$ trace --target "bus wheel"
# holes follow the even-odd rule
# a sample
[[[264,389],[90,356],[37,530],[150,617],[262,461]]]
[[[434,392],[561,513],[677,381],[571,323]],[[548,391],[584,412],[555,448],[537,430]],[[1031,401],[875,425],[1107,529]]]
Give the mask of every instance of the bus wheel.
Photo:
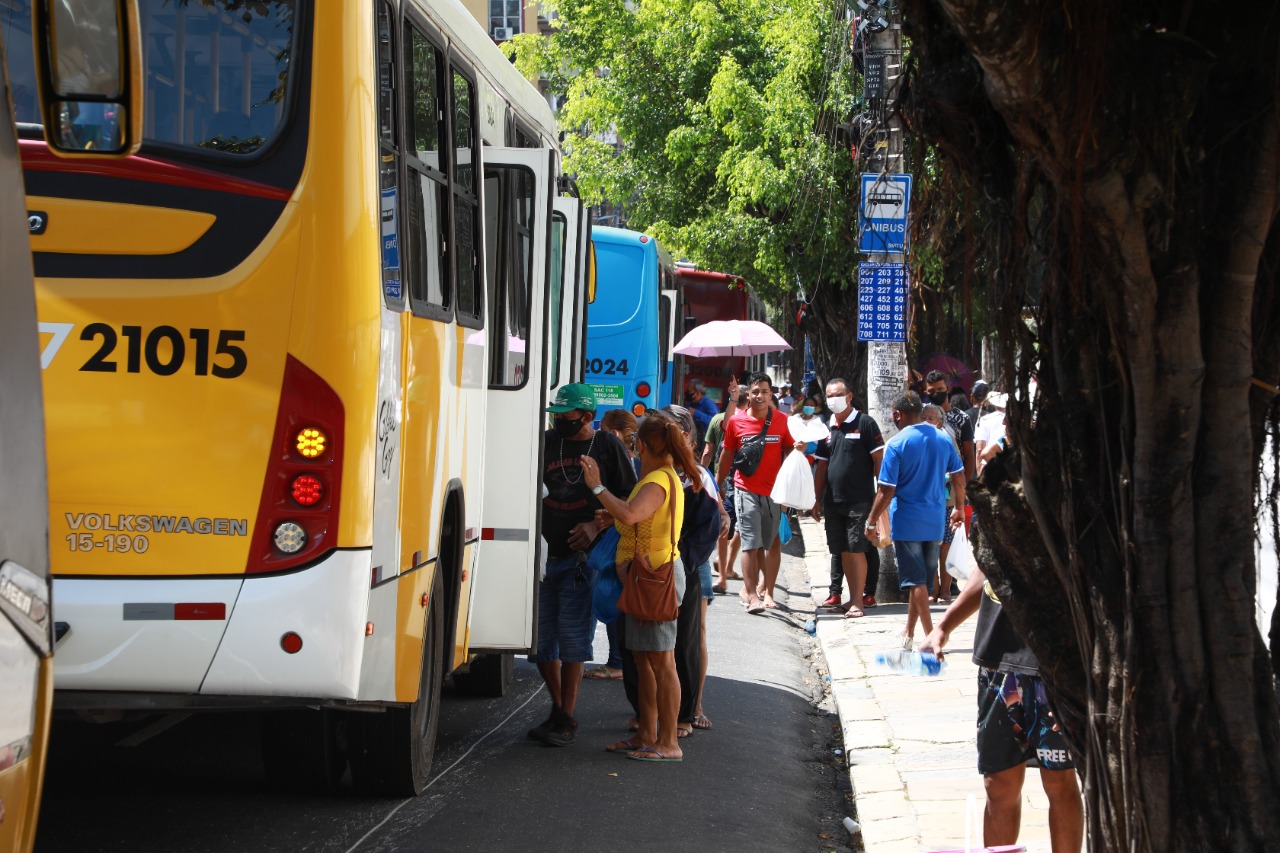
[[[353,781],[359,791],[414,797],[427,785],[436,741],[441,690],[443,678],[444,604],[439,593],[443,587],[438,574],[433,582],[423,644],[423,657],[418,698],[408,708],[396,707],[379,714],[349,714],[350,759]]]
[[[458,690],[467,695],[498,698],[504,696],[514,677],[514,653],[496,653],[478,656],[470,665],[467,672],[454,672],[453,679]]]
[[[310,792],[335,790],[344,774],[347,763],[344,716],[329,709],[307,709],[294,711],[266,712],[261,713],[262,757],[268,783],[286,790]]]

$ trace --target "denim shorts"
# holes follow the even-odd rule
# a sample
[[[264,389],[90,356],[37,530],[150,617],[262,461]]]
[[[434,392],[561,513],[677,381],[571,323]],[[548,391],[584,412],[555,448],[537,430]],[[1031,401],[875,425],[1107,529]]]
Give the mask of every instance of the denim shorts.
[[[714,600],[715,594],[712,589],[713,584],[712,577],[712,570],[711,561],[707,560],[700,564],[697,569],[699,573],[701,583],[702,597],[709,602]]]
[[[893,541],[901,590],[917,586],[925,586],[931,593],[934,577],[938,570],[940,550],[940,543],[936,541]]]
[[[555,661],[566,663],[581,663],[594,659],[592,644],[595,631],[595,621],[592,609],[592,598],[594,575],[590,567],[571,556],[562,558],[549,558],[546,577],[539,585],[538,639],[536,653],[528,658],[535,663]]]

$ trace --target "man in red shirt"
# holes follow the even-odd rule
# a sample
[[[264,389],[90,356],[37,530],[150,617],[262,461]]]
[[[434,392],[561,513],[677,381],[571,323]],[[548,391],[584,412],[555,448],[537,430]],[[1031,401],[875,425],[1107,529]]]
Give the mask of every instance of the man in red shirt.
[[[780,541],[777,534],[782,510],[770,497],[782,460],[795,446],[787,427],[787,417],[772,407],[772,385],[768,374],[756,373],[749,377],[748,408],[725,421],[723,451],[720,456],[717,477],[721,483],[733,470],[737,521],[741,539],[744,582],[743,598],[749,613],[762,613],[767,608],[776,608],[773,592],[780,566]],[[735,459],[743,445],[763,441],[763,453],[755,470],[747,473]],[[764,577],[763,597],[758,590],[761,573]]]

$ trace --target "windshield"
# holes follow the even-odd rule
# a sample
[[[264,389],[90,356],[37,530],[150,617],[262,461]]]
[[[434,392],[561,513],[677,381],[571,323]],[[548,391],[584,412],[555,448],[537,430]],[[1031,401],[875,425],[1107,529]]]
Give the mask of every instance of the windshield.
[[[247,3],[242,0],[140,0],[139,7],[145,70],[144,140],[240,155],[252,154],[267,145],[279,132],[283,124],[297,0],[263,0]],[[32,48],[31,0],[0,0],[0,17],[18,122],[40,123]],[[115,130],[99,117],[86,116],[79,133],[108,134]]]
[[[624,324],[636,316],[643,293],[641,278],[644,266],[644,253],[638,246],[622,245],[600,241],[596,246],[596,255],[598,280],[596,301],[589,307],[589,321],[592,326]]]

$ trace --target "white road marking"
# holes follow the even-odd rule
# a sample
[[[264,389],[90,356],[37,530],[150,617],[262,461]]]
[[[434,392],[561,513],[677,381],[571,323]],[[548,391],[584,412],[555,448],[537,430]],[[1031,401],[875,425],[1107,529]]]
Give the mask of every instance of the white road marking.
[[[538,689],[532,692],[529,697],[501,721],[491,730],[479,738],[456,760],[451,765],[429,781],[419,796],[459,765],[474,749],[504,726],[507,722],[525,707],[545,689],[545,685],[540,685]],[[345,853],[352,853],[371,836],[378,830],[390,821],[392,817],[405,806],[415,801],[417,797],[403,800],[396,806],[377,824],[351,846]]]

